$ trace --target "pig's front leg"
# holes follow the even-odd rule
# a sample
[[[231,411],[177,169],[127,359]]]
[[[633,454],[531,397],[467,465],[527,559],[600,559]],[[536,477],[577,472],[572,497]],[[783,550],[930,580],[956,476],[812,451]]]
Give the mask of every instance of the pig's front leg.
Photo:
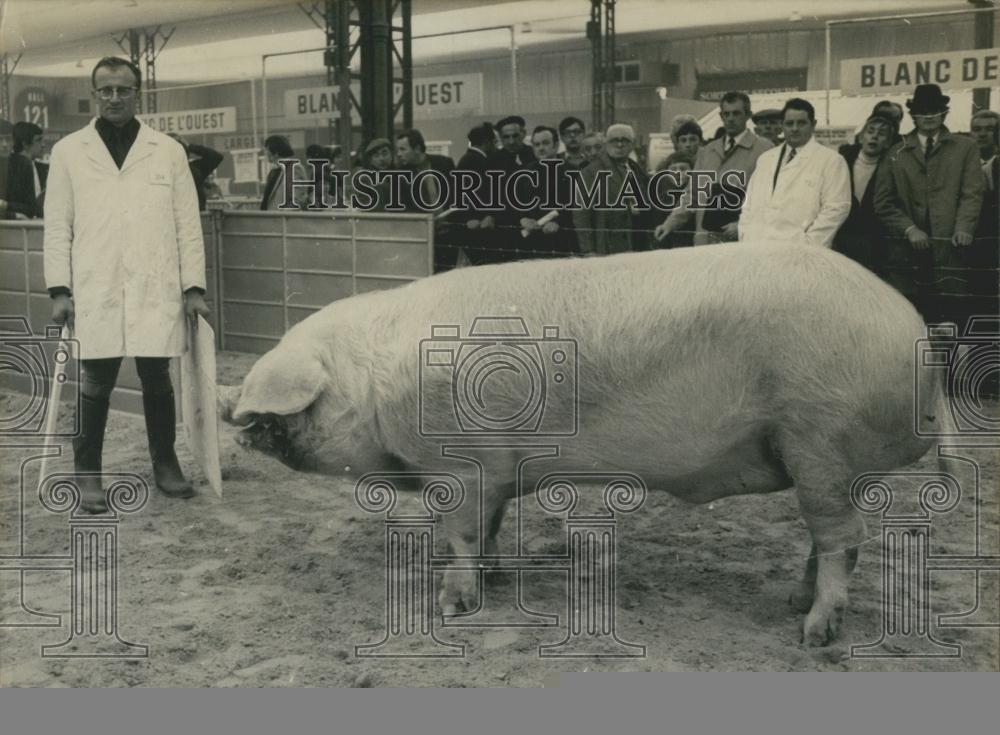
[[[505,484],[496,484],[486,481],[485,493],[478,492],[479,478],[465,484],[469,493],[461,506],[456,510],[444,516],[444,530],[454,555],[467,558],[462,562],[464,566],[482,565],[481,556],[494,556],[498,553],[495,537],[501,523],[506,502],[512,489]],[[449,567],[445,570],[438,601],[444,615],[454,615],[461,611],[472,612],[480,608],[481,600],[478,588],[479,572],[475,570],[460,570]]]

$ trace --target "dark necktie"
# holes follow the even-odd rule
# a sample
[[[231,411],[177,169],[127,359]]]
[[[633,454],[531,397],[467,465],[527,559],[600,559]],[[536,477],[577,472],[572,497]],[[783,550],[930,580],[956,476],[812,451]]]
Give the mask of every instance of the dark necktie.
[[[731,137],[727,135],[725,145],[724,152],[727,156],[731,152],[735,144],[735,140]]]
[[[925,153],[925,160],[930,156],[934,141],[933,136],[928,136],[926,144]]]
[[[775,171],[774,178],[772,184],[772,193],[775,189],[783,161],[786,165],[792,161],[796,155],[796,149],[783,146],[781,156],[779,157],[779,161]],[[787,159],[783,160],[786,147],[788,151]]]

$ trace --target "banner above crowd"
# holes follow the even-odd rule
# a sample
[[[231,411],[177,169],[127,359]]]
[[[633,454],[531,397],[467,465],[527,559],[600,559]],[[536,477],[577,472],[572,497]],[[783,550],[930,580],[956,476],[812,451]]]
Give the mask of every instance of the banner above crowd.
[[[847,59],[840,62],[840,88],[843,95],[861,95],[911,92],[918,84],[936,84],[943,88],[971,88],[994,87],[1000,85],[1000,48],[950,52],[934,52],[902,56]]]
[[[482,73],[413,79],[413,115],[415,120],[440,118],[481,112],[483,104]],[[310,122],[339,118],[336,85],[285,90],[284,95],[285,119],[291,122]],[[360,100],[360,86],[352,83],[352,91],[356,99]],[[395,84],[394,94],[398,99],[401,85]]]
[[[135,115],[140,120],[161,133],[197,134],[233,132],[237,130],[236,106],[226,107]]]

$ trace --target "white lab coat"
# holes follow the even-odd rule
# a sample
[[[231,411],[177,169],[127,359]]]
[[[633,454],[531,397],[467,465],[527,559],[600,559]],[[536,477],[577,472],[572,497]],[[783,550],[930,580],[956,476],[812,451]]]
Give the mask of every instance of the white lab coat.
[[[846,162],[840,154],[810,139],[798,152],[792,161],[782,163],[776,186],[772,189],[776,166],[783,151],[787,159],[786,146],[778,146],[761,154],[748,184],[746,197],[739,222],[739,240],[754,242],[788,242],[814,244],[830,247],[837,231],[849,214],[851,206],[850,174]]]
[[[176,141],[142,124],[120,171],[95,127],[96,120],[55,144],[52,151],[45,207],[44,270],[47,287],[65,286],[71,288],[75,306],[75,336],[79,340],[82,359],[128,356],[167,357],[183,354],[187,343],[183,299],[185,289],[206,286],[204,247],[196,192],[184,150]]]

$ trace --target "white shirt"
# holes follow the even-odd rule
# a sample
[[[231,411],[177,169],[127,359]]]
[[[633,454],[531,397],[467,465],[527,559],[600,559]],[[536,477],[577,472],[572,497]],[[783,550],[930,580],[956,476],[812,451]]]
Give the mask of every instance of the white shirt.
[[[993,180],[992,169],[993,163],[996,158],[996,154],[982,164],[982,169],[987,179],[988,188],[991,191],[995,189],[998,182]]]
[[[926,151],[927,142],[928,136],[924,134],[918,132],[917,135],[920,145],[922,153]],[[940,129],[934,136],[935,145],[939,144],[940,138],[944,131]]]

